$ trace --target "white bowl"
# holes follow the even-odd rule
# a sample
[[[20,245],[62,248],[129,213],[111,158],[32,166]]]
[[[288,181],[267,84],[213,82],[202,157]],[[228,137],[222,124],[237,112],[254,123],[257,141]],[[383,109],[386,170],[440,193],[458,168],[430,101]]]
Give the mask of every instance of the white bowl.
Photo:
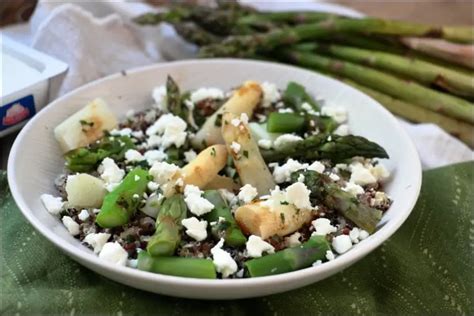
[[[310,71],[274,63],[231,59],[210,59],[168,63],[149,66],[113,75],[91,83],[56,100],[32,119],[20,133],[11,151],[8,167],[8,179],[13,197],[26,218],[39,232],[72,258],[87,267],[113,280],[148,291],[180,297],[207,299],[231,299],[261,296],[286,291],[307,285],[328,277],[355,263],[384,242],[396,231],[409,215],[417,199],[421,183],[421,169],[418,155],[410,139],[391,114],[370,97],[338,81]],[[393,174],[385,189],[395,202],[384,216],[377,232],[334,260],[318,266],[280,275],[246,279],[218,280],[193,279],[149,273],[125,267],[115,266],[101,260],[68,233],[60,221],[45,210],[40,201],[40,195],[44,193],[57,194],[52,182],[61,173],[64,161],[53,135],[53,128],[92,99],[99,96],[105,99],[119,116],[124,116],[129,109],[142,109],[152,104],[151,93],[153,87],[164,84],[169,73],[184,90],[206,86],[230,89],[249,79],[274,82],[283,89],[289,81],[295,81],[304,85],[309,91],[333,104],[338,104],[347,108],[351,131],[355,134],[364,136],[385,147],[391,158],[383,162]]]

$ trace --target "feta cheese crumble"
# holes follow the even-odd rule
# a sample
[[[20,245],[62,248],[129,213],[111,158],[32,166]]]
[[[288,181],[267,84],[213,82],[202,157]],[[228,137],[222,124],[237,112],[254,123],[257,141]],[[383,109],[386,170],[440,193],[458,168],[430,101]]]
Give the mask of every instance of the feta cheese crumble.
[[[347,121],[347,112],[345,108],[340,106],[326,106],[322,107],[321,112],[323,115],[332,117],[337,123],[343,123]]]
[[[335,129],[333,133],[336,135],[342,136],[346,136],[349,135],[349,126],[346,124],[341,124]]]
[[[284,135],[280,135],[274,142],[274,146],[276,149],[280,149],[291,144],[302,141],[304,139],[301,137],[296,135],[290,134],[282,134]]]
[[[162,185],[167,183],[172,180],[179,171],[180,167],[176,165],[167,163],[168,162],[155,162],[152,166],[149,171],[150,175],[153,176],[154,180],[157,184]]]
[[[151,126],[146,130],[146,134],[150,136],[158,134],[162,136],[161,139],[161,146],[165,149],[173,145],[174,145],[178,148],[182,146],[186,140],[187,133],[185,131],[187,127],[187,123],[179,117],[172,114],[164,114]]]
[[[291,235],[287,237],[285,237],[285,241],[288,247],[293,247],[301,245],[301,241],[299,240],[302,235],[298,232],[296,232]]]
[[[258,140],[258,146],[263,149],[270,149],[272,146],[272,141],[267,139],[262,139]]]
[[[115,129],[111,130],[110,133],[113,136],[131,136],[132,132],[133,131],[129,128],[124,128],[119,130]]]
[[[365,168],[361,163],[357,162],[350,165],[351,172],[350,182],[360,185],[364,186],[365,185],[372,184],[377,182],[377,180],[372,174],[369,169]]]
[[[390,177],[390,172],[386,169],[384,165],[380,164],[377,164],[377,165],[370,168],[369,169],[372,174],[377,180],[378,181],[383,181]]]
[[[333,239],[332,244],[333,249],[339,254],[342,254],[348,251],[352,246],[351,238],[347,235],[340,235],[338,236],[337,236]]]
[[[100,252],[111,236],[111,234],[105,233],[91,233],[86,236],[83,241],[84,242],[90,245],[93,249],[94,253],[100,253]]]
[[[266,108],[270,106],[273,103],[277,102],[281,97],[280,93],[276,85],[272,83],[267,82],[263,82],[260,86],[261,86],[263,94],[262,103],[262,107]]]
[[[148,165],[152,166],[155,162],[160,162],[167,159],[167,154],[162,150],[149,150],[144,153],[144,159],[147,161]]]
[[[206,99],[223,99],[224,97],[224,92],[218,88],[214,88],[210,87],[212,88],[200,88],[196,90],[191,93],[190,98],[191,102],[196,103],[198,103]]]
[[[188,163],[192,161],[197,157],[197,153],[192,149],[189,150],[185,152],[184,153],[185,161],[188,162]]]
[[[206,199],[201,197],[202,192],[197,186],[191,185],[186,185],[184,191],[185,201],[191,213],[197,216],[201,216],[202,215],[210,212],[214,207],[214,205]]]
[[[100,172],[100,177],[104,180],[107,185],[113,184],[117,184],[121,182],[125,174],[125,171],[119,168],[113,159],[106,157],[102,162],[98,169],[99,174]]]
[[[90,216],[88,211],[85,209],[83,209],[78,215],[79,220],[81,220],[83,222],[87,220]]]
[[[230,146],[230,147],[235,154],[238,154],[240,152],[241,146],[240,144],[234,141],[233,141]]]
[[[330,220],[326,218],[319,218],[313,221],[312,220],[312,224],[315,229],[314,235],[318,235],[325,236],[328,234],[333,233],[337,231],[337,228],[331,224]]]
[[[300,182],[296,182],[286,188],[286,201],[291,204],[295,205],[295,208],[308,210],[312,208],[310,201],[310,195],[311,191],[307,188],[305,184]]]
[[[78,235],[80,232],[80,227],[78,223],[73,220],[70,216],[63,216],[62,221],[64,225],[67,229],[70,234],[74,236]]]
[[[274,247],[270,244],[269,243],[264,241],[261,237],[253,235],[251,235],[246,243],[246,249],[249,257],[251,257],[256,258],[261,257],[264,252],[269,253],[274,253]]]
[[[358,196],[356,195],[362,194],[364,193],[364,189],[359,185],[351,182],[347,182],[343,188],[342,186],[342,190],[347,192],[350,193],[356,197]]]
[[[160,110],[164,112],[168,112],[167,105],[167,92],[166,87],[163,85],[153,89],[152,93],[152,97],[155,102],[154,106]]]
[[[331,261],[335,259],[335,254],[330,250],[327,251],[325,256],[328,261]]]
[[[222,237],[219,242],[211,249],[211,253],[213,257],[213,262],[217,272],[221,273],[223,278],[226,278],[236,272],[238,268],[237,264],[234,260],[229,253],[222,249],[224,243],[224,239]]]
[[[108,242],[103,245],[102,249],[99,254],[99,258],[118,265],[125,266],[128,258],[128,253],[122,247],[118,242]]]
[[[367,238],[368,236],[369,238],[369,234],[368,232],[364,230],[360,230],[359,235],[359,240],[363,240]]]
[[[143,155],[139,152],[138,151],[133,149],[128,149],[125,154],[125,158],[127,162],[139,162],[144,160],[145,159]]]
[[[249,184],[247,184],[240,188],[240,190],[238,196],[239,200],[243,201],[245,203],[250,203],[258,194],[257,189],[251,185]]]
[[[61,197],[55,197],[49,194],[42,194],[40,198],[43,205],[48,212],[54,215],[58,215],[62,210],[64,205],[64,203]]]
[[[182,224],[186,229],[185,233],[189,236],[193,238],[197,241],[201,241],[207,238],[207,221],[203,220],[199,221],[196,217],[190,217],[192,218],[187,218],[182,220],[181,222]]]
[[[295,172],[296,171],[304,169],[308,167],[308,164],[303,164],[297,161],[290,158],[286,163],[280,166],[276,165],[274,168],[273,172],[273,176],[275,180],[276,183],[280,183],[287,182],[291,180],[291,173]]]
[[[314,161],[307,169],[307,170],[311,170],[319,173],[323,173],[325,169],[325,167],[322,163],[318,161]]]

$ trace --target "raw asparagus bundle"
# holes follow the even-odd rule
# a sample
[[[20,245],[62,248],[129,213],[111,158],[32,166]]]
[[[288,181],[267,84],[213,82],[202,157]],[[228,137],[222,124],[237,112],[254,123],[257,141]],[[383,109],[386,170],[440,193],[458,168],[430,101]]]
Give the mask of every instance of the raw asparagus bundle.
[[[331,249],[325,236],[312,236],[311,238],[300,246],[290,248],[258,258],[249,260],[245,262],[245,266],[249,275],[252,277],[256,277],[279,274],[294,271],[308,267],[310,267],[316,260],[324,260],[326,256],[326,252]]]
[[[376,227],[382,216],[381,211],[367,206],[361,203],[350,193],[344,191],[326,175],[310,170],[293,172],[290,179],[297,182],[300,175],[304,175],[304,183],[311,191],[311,196],[319,200],[329,208],[334,209],[353,222],[359,227],[371,233],[375,231]]]
[[[184,277],[197,278],[216,279],[216,273],[214,265],[211,260],[194,258],[174,257],[153,257],[145,251],[140,251],[138,255],[138,263],[137,268],[140,270],[156,273]]]
[[[182,194],[177,194],[165,199],[160,208],[156,222],[156,231],[148,243],[147,248],[148,253],[153,256],[169,256],[173,255],[181,240],[181,232],[182,226],[181,221],[186,218],[187,210]]]
[[[358,156],[368,158],[388,158],[389,156],[381,146],[362,137],[352,135],[342,136],[334,135],[328,136],[324,133],[310,136],[299,142],[291,143],[281,148],[275,149],[262,149],[261,152],[263,157],[266,162],[283,162],[289,157],[302,161],[311,161],[323,159],[328,159],[334,162],[340,162],[350,158]]]
[[[148,172],[140,168],[135,168],[127,174],[127,175],[119,185],[111,192],[105,196],[101,209],[96,219],[97,224],[105,228],[112,228],[126,224],[137,209],[141,198],[147,187],[149,180],[149,176]]]
[[[209,222],[216,222],[216,225],[212,229],[212,234],[219,240],[223,236],[226,244],[236,247],[244,245],[247,239],[246,239],[235,220],[227,203],[217,190],[206,190],[202,196],[214,205],[214,209],[212,211],[205,215],[205,219]],[[225,220],[221,222],[220,217]]]

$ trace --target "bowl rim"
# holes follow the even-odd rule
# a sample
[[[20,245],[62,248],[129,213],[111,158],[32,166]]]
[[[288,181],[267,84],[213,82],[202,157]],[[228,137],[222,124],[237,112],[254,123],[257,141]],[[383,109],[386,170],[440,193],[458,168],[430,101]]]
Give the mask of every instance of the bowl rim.
[[[83,264],[85,262],[89,265],[106,271],[108,275],[117,274],[138,280],[157,282],[164,284],[173,284],[179,286],[202,288],[211,287],[215,289],[231,288],[235,289],[245,286],[256,287],[265,285],[269,286],[293,279],[304,279],[313,277],[318,274],[329,275],[342,266],[346,267],[361,259],[384,242],[403,224],[414,208],[421,189],[422,172],[420,160],[412,140],[393,115],[376,101],[371,98],[388,116],[397,130],[395,131],[408,147],[403,150],[413,157],[414,169],[420,171],[413,175],[413,185],[417,191],[405,212],[404,212],[385,223],[383,227],[378,230],[361,244],[357,251],[349,251],[328,262],[316,267],[311,267],[276,275],[252,278],[232,279],[202,279],[164,275],[111,264],[101,259],[95,253],[83,251],[78,252],[49,229],[39,220],[35,216],[20,193],[14,171],[16,167],[16,157],[19,153],[22,140],[28,137],[35,122],[41,119],[55,109],[55,105],[63,102],[73,95],[78,94],[92,86],[116,79],[124,75],[123,71],[93,81],[73,90],[49,103],[46,107],[31,119],[21,131],[15,140],[8,159],[7,175],[11,193],[16,203],[23,215],[35,229],[66,254]],[[133,68],[126,71],[127,75],[154,70],[156,68],[169,67],[199,63],[245,63],[249,66],[263,64],[273,67],[279,67],[288,71],[296,70],[310,73],[314,73],[313,71],[293,66],[270,62],[229,58],[215,58],[213,59],[195,59],[154,64]],[[327,79],[335,81],[359,93],[364,93],[338,80],[316,72]]]

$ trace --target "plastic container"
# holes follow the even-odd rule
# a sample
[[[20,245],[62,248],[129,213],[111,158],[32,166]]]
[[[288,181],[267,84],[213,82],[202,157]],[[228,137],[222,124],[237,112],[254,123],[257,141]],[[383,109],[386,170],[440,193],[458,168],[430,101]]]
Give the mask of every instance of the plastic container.
[[[1,43],[2,47],[0,69],[1,74],[0,89],[0,137],[1,137],[21,128],[24,124],[47,104],[48,100],[48,93],[53,79],[67,70],[67,65],[60,61],[15,41],[5,36],[1,36]]]

